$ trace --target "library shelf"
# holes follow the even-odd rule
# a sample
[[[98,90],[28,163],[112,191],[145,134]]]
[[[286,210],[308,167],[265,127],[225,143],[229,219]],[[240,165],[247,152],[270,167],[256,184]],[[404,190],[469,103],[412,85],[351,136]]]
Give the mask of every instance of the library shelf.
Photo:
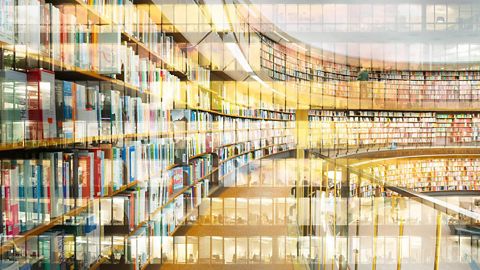
[[[131,133],[111,135],[103,135],[83,137],[73,138],[53,138],[38,140],[25,140],[21,142],[4,143],[0,143],[0,152],[4,151],[21,150],[34,150],[43,148],[60,147],[75,144],[81,144],[97,142],[109,142],[127,139],[145,139],[153,137],[157,138],[162,137],[170,137],[179,134],[213,133],[241,131],[264,130],[260,129],[244,128],[246,129],[228,129],[206,130],[189,130],[179,131],[161,132]],[[269,121],[282,121],[287,122],[292,120],[277,119],[269,118],[247,117],[221,113],[209,110],[198,110],[201,111],[232,118],[236,118]],[[283,128],[279,127],[278,130],[285,130],[288,128]],[[237,142],[231,144],[237,144]]]
[[[134,235],[137,230],[141,229],[145,225],[146,225],[151,218],[156,216],[170,203],[174,202],[177,197],[196,185],[200,182],[212,176],[217,172],[218,172],[218,168],[214,168],[211,172],[201,178],[196,180],[192,185],[187,186],[171,195],[167,202],[155,210],[149,215],[149,219],[142,222],[135,227],[126,237]],[[185,224],[185,222],[196,212],[193,210],[187,213],[171,232],[168,233],[168,236],[173,236],[179,228]],[[251,162],[265,158],[292,151],[295,149],[287,149],[289,150],[284,150],[259,157],[250,161]],[[102,256],[98,262],[94,264],[94,268],[89,269],[96,269],[103,263],[107,262],[108,258]],[[213,194],[221,186],[216,186],[216,188],[210,190],[209,194]],[[249,164],[250,163],[246,163],[238,167],[234,170],[241,168]],[[144,264],[144,268],[149,264]]]
[[[109,142],[119,140],[132,138],[167,137],[171,136],[174,133],[170,132],[159,132],[157,133],[139,133],[129,134],[109,135],[93,136],[78,138],[57,138],[38,140],[28,140],[23,142],[13,143],[0,144],[0,151],[21,150],[32,150],[44,148],[65,146],[75,144],[82,144],[96,142]]]
[[[294,148],[290,149],[283,150],[273,153],[256,158],[253,159],[248,161],[248,162],[237,167],[236,167],[230,171],[223,175],[219,176],[219,180],[227,177],[228,176],[229,176],[235,172],[239,169],[244,167],[250,164],[251,162],[260,160],[261,159],[272,157],[276,155],[277,155],[293,151],[296,149]]]
[[[155,217],[159,215],[164,208],[171,203],[175,201],[175,199],[202,181],[211,177],[218,171],[218,168],[214,168],[211,172],[199,179],[198,179],[192,184],[181,189],[170,195],[168,200],[163,204],[159,207],[151,212],[146,219],[142,221],[137,225],[136,225],[127,235],[123,236],[127,238],[132,236],[146,225]],[[103,257],[103,256],[96,261],[89,269],[97,269],[104,263],[108,262],[108,257]],[[169,233],[170,236],[174,234],[174,233],[188,217],[192,215],[194,211],[190,211],[179,225],[176,225],[174,231]],[[146,267],[147,263],[142,267]]]
[[[127,82],[104,75],[100,74],[97,72],[85,69],[72,65],[68,65],[57,60],[51,58],[47,56],[36,53],[29,52],[26,57],[31,57],[43,63],[45,63],[60,67],[61,67],[61,70],[55,70],[55,75],[56,79],[66,80],[89,81],[97,81],[108,82],[116,86],[123,87],[127,89],[132,90],[138,94],[144,94],[149,95],[152,93],[147,89],[142,89]]]
[[[25,232],[11,240],[9,240],[5,243],[0,246],[0,254],[4,254],[21,243],[27,241],[29,237],[37,236],[49,230],[58,225],[61,225],[64,217],[69,216],[75,216],[84,211],[93,203],[91,200],[88,200],[85,205],[75,208],[64,214],[54,218],[47,223],[36,227],[30,230]],[[123,186],[107,195],[101,198],[105,198],[112,197],[128,189],[137,185],[138,181],[135,181]]]
[[[182,77],[188,77],[184,72],[179,70],[165,62],[162,57],[152,50],[142,42],[132,35],[124,31],[121,32],[121,37],[123,41],[132,42],[137,49],[147,54],[160,64],[165,68],[174,72]],[[105,25],[114,25],[116,24],[112,19],[106,18],[100,14],[93,8],[89,5],[80,0],[48,0],[47,3],[51,3],[55,5],[70,4],[76,5],[76,7],[79,7],[87,12],[90,17],[96,20],[98,24]],[[151,5],[157,9],[156,6],[152,1]],[[158,12],[162,13],[158,9]]]
[[[279,146],[283,146],[289,144],[287,143],[281,143],[279,144],[274,144],[263,146],[258,148],[254,148],[243,152],[227,158],[219,161],[219,164],[222,164],[228,161],[238,157],[242,156],[246,154],[260,150],[267,149],[271,147]],[[282,135],[281,137],[283,137]]]
[[[31,153],[39,153],[43,156],[43,150],[47,153],[52,151],[66,148],[74,151],[79,150],[87,152],[91,150],[96,151],[99,143],[112,142],[117,151],[121,149],[116,143],[121,140],[129,141],[128,147],[136,147],[138,142],[142,148],[148,144],[157,143],[148,139],[158,139],[166,137],[173,140],[176,135],[184,134],[187,135],[203,133],[239,132],[256,130],[261,131],[263,127],[258,128],[256,124],[250,128],[244,128],[236,129],[230,127],[234,127],[238,124],[232,120],[228,128],[207,130],[200,129],[180,131],[168,131],[168,128],[158,132],[145,132],[131,133],[131,129],[120,134],[101,135],[91,136],[91,134],[109,134],[110,132],[87,133],[89,136],[73,136],[73,138],[56,138],[36,140],[25,139],[21,142],[6,143],[0,145],[0,151],[25,150],[32,150]],[[54,69],[61,68],[55,71],[55,79],[70,81],[92,81],[99,84],[105,82],[113,88],[105,91],[112,91],[121,89],[122,95],[130,97],[141,97],[141,105],[146,100],[160,96],[153,90],[159,90],[147,87],[135,80],[121,79],[117,76],[113,75],[106,75],[92,67],[91,69],[83,68],[86,66],[78,63],[78,66],[67,64],[52,57],[45,55],[27,52],[26,57],[30,60],[38,60],[38,65],[43,67],[49,65]],[[86,200],[86,203],[68,210],[57,217],[50,219],[48,223],[36,226],[31,230],[23,232],[21,236],[13,238],[12,242],[7,243],[1,247],[2,254],[11,250],[18,244],[25,241],[28,237],[40,235],[45,232],[54,227],[65,223],[64,217],[80,215],[92,206],[98,200],[104,198],[108,198],[119,195],[118,198],[125,196],[133,196],[133,190],[140,192],[140,189],[145,189],[145,184],[155,181],[148,177],[145,179],[141,179],[133,181],[114,190],[102,191],[103,196],[98,197],[97,193],[92,200]],[[137,36],[126,30],[122,30],[114,34],[119,34],[121,43],[128,49],[133,49],[134,56],[138,57],[142,55],[147,55],[146,60],[150,64],[154,64],[156,69],[159,65],[172,75],[188,83],[193,87],[197,87],[203,91],[215,94],[215,92],[207,86],[189,78],[190,74],[186,69],[178,68],[179,64],[175,61],[169,62],[163,59],[159,53],[141,41],[141,36]],[[256,122],[273,121],[281,121],[285,122],[294,120],[294,112],[288,112],[281,110],[270,109],[246,110],[247,106],[227,102],[228,104],[221,110],[200,109],[210,114],[235,119],[239,119],[252,120]],[[184,186],[179,190],[174,192],[168,196],[166,202],[162,201],[160,206],[152,212],[150,212],[150,207],[145,205],[149,213],[144,212],[147,218],[140,222],[135,221],[135,227],[129,233],[122,236],[127,238],[133,236],[148,224],[151,219],[161,213],[166,207],[170,207],[172,203],[176,203],[177,198],[181,198],[190,191],[190,195],[194,192],[192,188],[197,188],[197,184],[201,182],[209,182],[204,180],[218,177],[219,168],[215,166],[211,166],[206,174],[190,183]],[[80,13],[86,15],[88,22],[104,26],[115,25],[114,20],[102,15],[97,7],[80,0],[50,0],[46,2],[55,5],[60,5],[64,4],[73,6]],[[200,158],[205,155],[214,154],[218,148],[225,147],[229,145],[239,144],[239,141],[234,143],[217,146],[209,152],[204,152],[196,154],[192,154],[188,159],[193,159]],[[272,151],[279,151],[273,148],[279,146],[288,144],[271,144],[252,150],[248,153],[259,150],[270,149],[269,155],[273,155]],[[161,172],[169,171],[183,165],[177,164],[171,164],[167,166],[161,165]],[[92,270],[98,268],[101,264],[107,262],[108,258],[102,258],[91,266]],[[141,125],[134,120],[127,123],[137,128],[146,130],[145,126]],[[175,230],[188,219],[192,212],[189,212],[177,225],[174,222]],[[181,39],[182,33],[172,34],[176,42],[185,42]],[[281,130],[282,128],[272,124],[268,124],[274,130]],[[176,101],[172,101],[173,105],[170,109],[168,105],[164,109],[168,111],[175,107]],[[267,156],[265,150],[261,156],[256,156],[255,160]],[[142,263],[142,269],[148,264],[150,259]],[[272,138],[289,137],[286,135],[279,135]],[[162,91],[174,91],[173,86],[172,89],[166,88]],[[141,158],[138,162],[142,162],[150,158]],[[7,51],[9,46],[15,45],[13,44],[5,44]],[[196,109],[186,105],[184,109]],[[116,183],[110,184],[109,182],[108,186],[113,187]],[[124,113],[128,110],[126,109],[119,109]],[[12,52],[16,53],[16,48],[14,47]],[[111,181],[112,176],[106,180]],[[226,139],[229,143],[233,140]],[[155,162],[164,161],[162,160],[155,160]],[[80,201],[85,201],[83,196]],[[140,147],[140,153],[144,153]],[[175,231],[169,233],[171,236]],[[160,177],[157,174],[153,177]],[[206,108],[213,107],[208,105]],[[247,122],[246,126],[251,125]],[[125,163],[130,162],[126,159]],[[167,122],[171,123],[169,118]],[[265,137],[262,132],[262,138]],[[164,19],[162,14],[161,20]],[[165,31],[161,33],[167,34]],[[74,53],[82,53],[76,51]],[[93,146],[92,150],[89,146]],[[63,156],[61,152],[59,156]],[[99,177],[95,176],[95,180]],[[134,197],[136,201],[138,197]],[[174,211],[178,211],[175,207]],[[66,130],[61,131],[66,133]],[[203,185],[200,190],[203,190]],[[90,186],[89,189],[94,189]],[[158,205],[155,200],[155,205]],[[229,108],[236,108],[230,110]],[[156,167],[149,167],[150,169]],[[143,176],[138,178],[144,178]],[[119,179],[115,178],[115,181]]]
[[[246,119],[256,120],[273,121],[294,121],[294,119],[288,119],[270,118],[266,118],[250,116],[237,115],[225,113],[220,111],[212,110],[201,108],[190,108],[190,109],[199,111],[203,112],[207,112],[213,114],[221,116],[237,118]],[[280,113],[284,113],[286,112],[282,112]]]

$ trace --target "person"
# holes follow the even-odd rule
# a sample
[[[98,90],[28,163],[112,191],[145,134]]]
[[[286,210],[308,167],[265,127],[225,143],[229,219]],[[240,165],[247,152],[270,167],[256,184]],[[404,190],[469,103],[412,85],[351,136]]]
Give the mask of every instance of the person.
[[[304,197],[310,197],[311,194],[310,193],[309,183],[305,175],[303,182],[303,187]]]
[[[295,185],[291,188],[290,193],[293,197],[296,197],[296,191],[297,181],[295,181]]]
[[[362,67],[357,76],[357,81],[361,82],[360,83],[360,98],[363,99],[370,99],[371,97],[371,93],[368,92],[368,90],[369,71]]]
[[[338,261],[339,263],[339,270],[343,270],[347,269],[347,265],[345,257],[341,254],[340,253]]]
[[[310,191],[309,182],[305,176],[302,185],[303,183],[303,197],[310,197]],[[290,191],[290,194],[294,197],[296,197],[297,194],[296,193],[297,181],[295,181],[295,186],[292,187]]]
[[[369,73],[367,69],[363,68],[361,68],[361,70],[359,72],[357,76],[357,80],[360,81],[368,81],[369,79]]]
[[[189,253],[191,254],[189,254],[188,263],[194,263],[194,258],[193,254]]]

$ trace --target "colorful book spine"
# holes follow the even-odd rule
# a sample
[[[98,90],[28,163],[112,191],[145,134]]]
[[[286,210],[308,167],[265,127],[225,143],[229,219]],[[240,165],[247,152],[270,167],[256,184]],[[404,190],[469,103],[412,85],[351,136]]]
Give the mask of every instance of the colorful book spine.
[[[55,82],[54,73],[46,70],[32,70],[27,73],[28,86],[27,97],[28,118],[29,120],[27,126],[27,138],[33,140],[38,140],[55,138],[57,137],[56,120],[55,97],[54,91],[55,87]]]

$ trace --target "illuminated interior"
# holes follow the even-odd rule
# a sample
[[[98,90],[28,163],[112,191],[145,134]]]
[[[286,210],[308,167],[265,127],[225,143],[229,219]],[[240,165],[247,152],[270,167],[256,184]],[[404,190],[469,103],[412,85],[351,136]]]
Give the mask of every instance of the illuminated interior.
[[[0,269],[113,269],[117,270],[190,269],[351,269],[480,269],[480,38],[480,2],[471,0],[453,1],[418,0],[382,1],[326,0],[306,1],[235,0],[167,1],[145,0],[100,1],[82,0],[0,0],[0,225]]]

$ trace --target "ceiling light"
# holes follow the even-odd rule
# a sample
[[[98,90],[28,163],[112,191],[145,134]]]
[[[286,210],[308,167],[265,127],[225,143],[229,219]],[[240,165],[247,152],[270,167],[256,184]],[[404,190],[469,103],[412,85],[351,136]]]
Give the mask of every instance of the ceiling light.
[[[235,43],[226,43],[227,48],[228,48],[237,61],[247,73],[252,73],[253,71],[247,60],[241,50],[239,46]]]
[[[271,87],[260,78],[256,75],[252,75],[251,77],[258,82],[265,88],[269,89],[273,92],[281,96],[285,97],[286,95],[282,93]]]
[[[263,87],[268,88],[270,87],[261,79],[256,75],[252,75],[251,77],[262,85]]]

